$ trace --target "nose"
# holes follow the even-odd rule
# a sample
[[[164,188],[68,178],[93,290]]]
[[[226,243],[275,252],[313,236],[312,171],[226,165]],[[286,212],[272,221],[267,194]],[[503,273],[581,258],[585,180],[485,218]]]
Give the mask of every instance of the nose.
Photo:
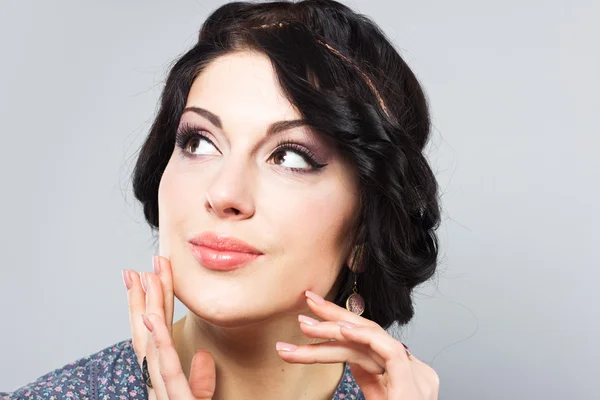
[[[205,209],[219,218],[237,220],[241,220],[249,218],[253,216],[255,211],[255,206],[253,197],[250,189],[252,180],[250,174],[250,169],[241,163],[237,163],[224,161],[222,167],[216,175],[206,192]]]

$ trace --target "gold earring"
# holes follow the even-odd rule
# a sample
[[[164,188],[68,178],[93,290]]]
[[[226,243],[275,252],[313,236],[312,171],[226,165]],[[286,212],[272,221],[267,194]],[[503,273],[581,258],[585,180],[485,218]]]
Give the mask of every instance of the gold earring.
[[[355,273],[353,292],[346,300],[346,309],[358,315],[362,315],[365,309],[365,301],[359,293],[358,295],[357,284],[357,274]]]

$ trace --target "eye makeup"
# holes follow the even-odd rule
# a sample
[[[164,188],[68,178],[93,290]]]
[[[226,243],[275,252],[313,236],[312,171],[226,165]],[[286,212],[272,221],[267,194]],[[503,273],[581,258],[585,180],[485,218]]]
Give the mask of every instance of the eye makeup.
[[[299,155],[315,170],[324,168],[328,164],[322,164],[316,161],[317,158],[311,150],[297,143],[290,140],[282,140],[277,143],[276,148],[268,159],[272,159],[276,154],[284,153],[288,151],[294,152]],[[298,168],[288,168],[294,170],[302,170],[304,169]]]
[[[291,140],[281,140],[277,142],[274,150],[269,155],[267,161],[273,160],[276,156],[290,152],[294,153],[301,157],[310,167],[309,168],[281,167],[296,173],[312,173],[317,172],[327,166],[327,163],[321,163],[317,161],[317,155],[306,146],[295,141]],[[185,158],[193,159],[204,155],[196,155],[188,151],[189,145],[192,140],[205,141],[212,145],[219,153],[223,154],[205,132],[208,132],[199,126],[188,123],[183,123],[178,130],[176,136],[176,146]]]
[[[203,140],[209,143],[218,151],[222,154],[218,148],[210,138],[205,134],[206,130],[202,128],[194,126],[186,123],[182,124],[178,131],[177,130],[175,141],[176,145],[179,149],[184,157],[191,158],[198,157],[192,154],[187,151],[188,144],[192,139]]]

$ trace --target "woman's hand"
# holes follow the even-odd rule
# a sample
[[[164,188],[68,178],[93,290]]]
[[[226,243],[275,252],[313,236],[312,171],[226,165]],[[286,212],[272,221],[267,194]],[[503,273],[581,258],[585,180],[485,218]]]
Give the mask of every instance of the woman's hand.
[[[378,325],[330,302],[324,300],[314,293],[306,291],[307,304],[314,313],[324,320],[320,322],[301,315],[299,319],[301,329],[307,337],[330,340],[319,344],[299,346],[278,343],[279,348],[296,348],[292,351],[279,350],[280,357],[286,362],[307,364],[348,362],[354,377],[367,400],[437,400],[439,385],[439,377],[433,369],[413,356],[408,357],[402,344],[394,339]],[[129,309],[133,346],[140,366],[145,355],[153,387],[148,389],[149,399],[166,400],[193,399],[210,400],[214,394],[216,378],[214,359],[207,351],[197,351],[192,360],[189,382],[184,375],[179,358],[173,344],[172,334],[174,303],[172,276],[170,262],[163,257],[155,257],[155,273],[142,273],[142,278],[134,271],[123,271],[128,293]]]
[[[189,383],[186,378],[172,339],[174,304],[173,282],[170,261],[163,257],[153,256],[154,273],[142,272],[140,276],[136,271],[123,270],[123,275],[128,294],[129,312],[133,347],[141,367],[145,355],[153,388],[147,388],[149,399],[166,400],[192,399],[209,400],[214,395],[216,377],[214,360],[208,351],[197,351],[192,360]]]
[[[298,316],[302,333],[311,338],[328,339],[329,341],[316,344],[296,346],[278,342],[279,355],[285,362],[306,364],[321,363],[334,363],[349,362],[352,374],[367,400],[434,400],[438,398],[439,386],[439,377],[433,369],[413,356],[408,356],[403,344],[394,339],[380,326],[372,321],[357,315],[325,299],[307,290],[306,294],[308,307],[324,321],[318,321],[302,315]]]

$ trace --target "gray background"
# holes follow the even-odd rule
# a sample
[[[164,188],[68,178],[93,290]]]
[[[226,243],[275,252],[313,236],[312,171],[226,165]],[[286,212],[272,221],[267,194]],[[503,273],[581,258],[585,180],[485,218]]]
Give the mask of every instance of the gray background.
[[[440,181],[445,219],[439,232],[442,245],[439,275],[415,294],[417,314],[412,323],[398,332],[418,357],[434,366],[441,378],[441,399],[598,399],[600,312],[598,245],[600,164],[597,114],[600,106],[598,1],[436,1],[402,2],[362,0],[346,3],[373,18],[393,40],[422,81],[430,98],[435,129],[428,153]],[[194,43],[200,23],[221,1],[62,1],[2,0],[0,10],[1,235],[0,316],[0,390],[12,390],[58,367],[130,336],[126,296],[119,269],[151,270],[152,238],[130,190],[128,179],[137,149],[149,127],[170,62]],[[175,316],[182,316],[184,309],[179,303]]]

